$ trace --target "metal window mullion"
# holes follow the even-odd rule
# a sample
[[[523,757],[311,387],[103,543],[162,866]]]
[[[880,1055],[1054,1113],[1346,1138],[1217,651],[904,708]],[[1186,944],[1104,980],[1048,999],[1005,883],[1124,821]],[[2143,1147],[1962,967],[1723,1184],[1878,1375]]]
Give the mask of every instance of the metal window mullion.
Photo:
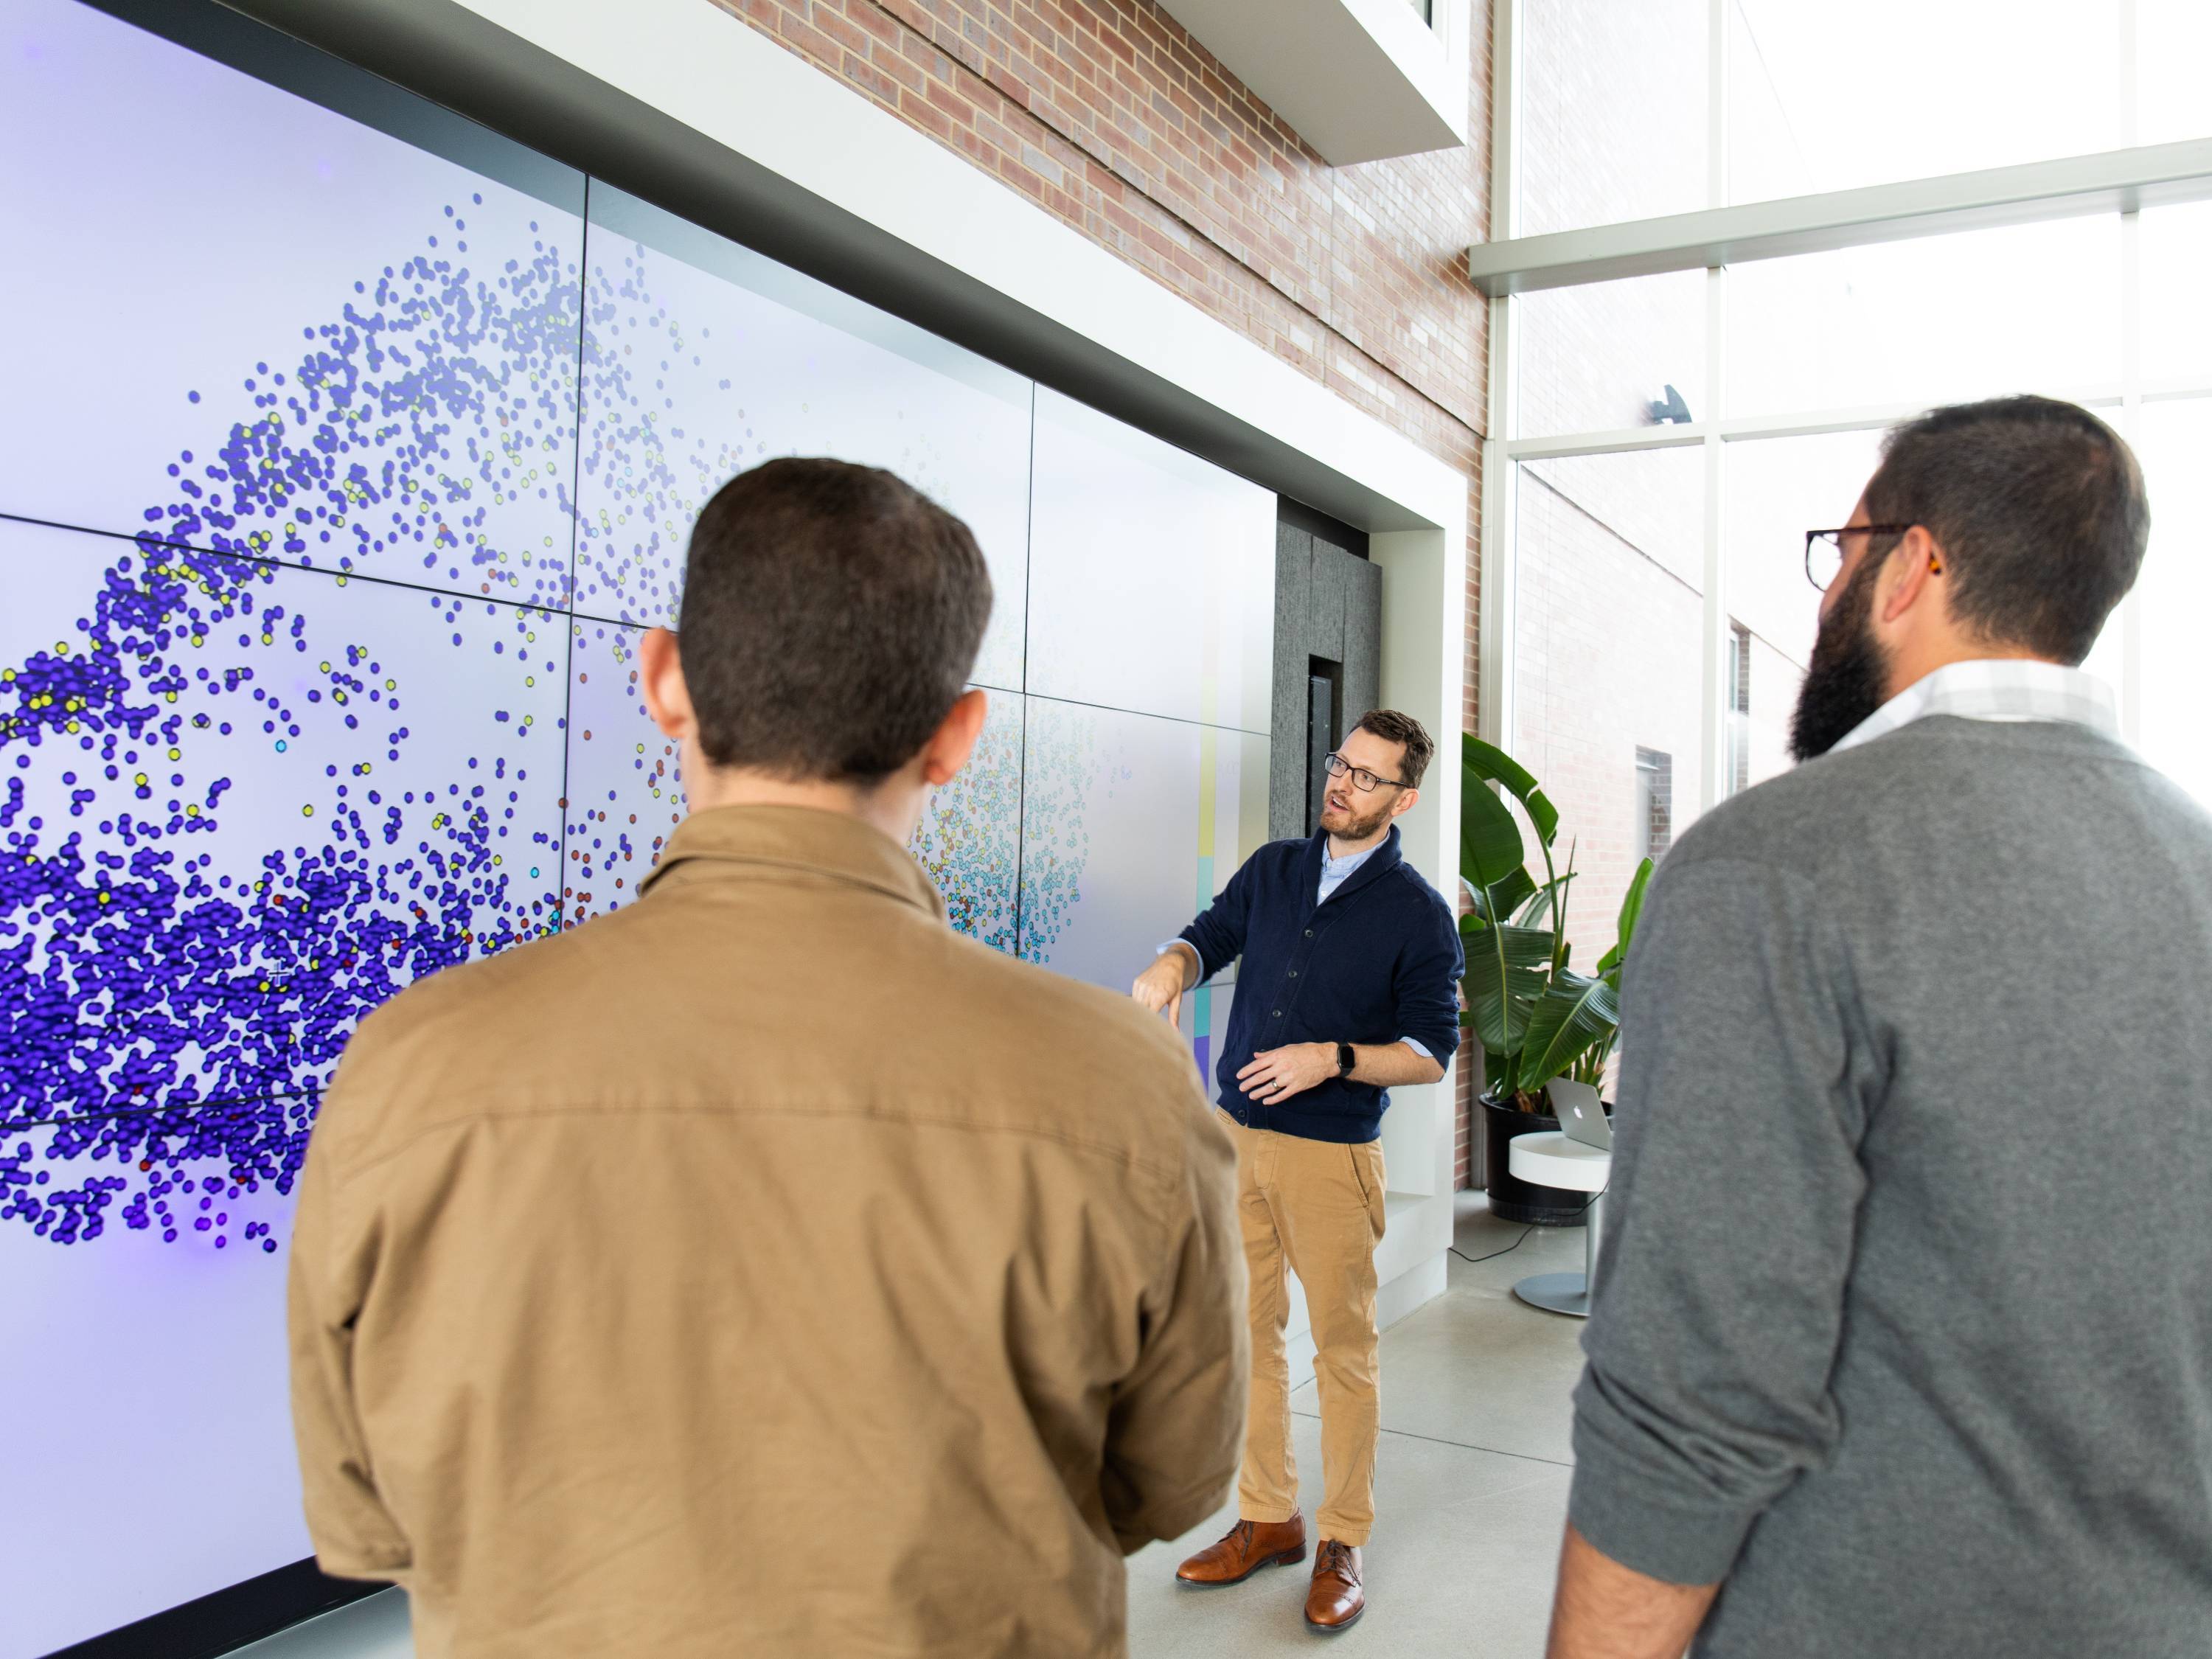
[[[2120,424],[2123,436],[2131,447],[2141,448],[2143,406],[2141,220],[2140,209],[2121,214],[2121,368],[2123,389]],[[2143,694],[2142,605],[2139,582],[2123,600],[2119,609],[2120,707],[2123,737],[2132,746],[2140,744]],[[2123,146],[2132,148],[2139,142],[2136,0],[2119,0],[2118,14],[2121,134]]]
[[[1518,562],[1515,513],[1517,465],[1508,444],[1518,398],[1518,319],[1516,301],[1503,295],[1489,301],[1486,430],[1483,443],[1478,647],[1478,731],[1486,739],[1508,750],[1515,744],[1516,606]],[[1493,0],[1492,28],[1491,235],[1510,239],[1517,223],[1521,188],[1520,165],[1521,0]]]
[[[1706,282],[1706,349],[1705,402],[1711,414],[1703,441],[1704,550],[1702,610],[1701,743],[1698,799],[1700,813],[1712,809],[1726,794],[1729,668],[1723,652],[1732,646],[1728,609],[1725,548],[1725,449],[1721,428],[1726,418],[1727,270],[1717,263],[1708,269]],[[1708,207],[1725,206],[1728,187],[1729,0],[1708,0]]]
[[[1699,778],[1699,812],[1709,811],[1729,793],[1722,783],[1725,758],[1727,674],[1723,652],[1729,638],[1724,535],[1725,441],[1717,428],[1707,434],[1703,445],[1704,546],[1702,630],[1704,667],[1701,687],[1701,762]],[[1715,266],[1707,274],[1707,400],[1720,398],[1725,368],[1726,271]]]

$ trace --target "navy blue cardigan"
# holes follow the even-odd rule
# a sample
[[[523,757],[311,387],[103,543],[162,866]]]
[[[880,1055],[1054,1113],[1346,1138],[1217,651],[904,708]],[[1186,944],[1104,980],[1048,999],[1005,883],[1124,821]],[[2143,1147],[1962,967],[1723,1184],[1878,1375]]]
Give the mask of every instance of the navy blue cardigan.
[[[1377,1086],[1334,1078],[1274,1106],[1257,1104],[1242,1094],[1237,1075],[1260,1051],[1308,1042],[1389,1044],[1410,1037],[1448,1064],[1461,1040],[1455,988],[1465,963],[1451,906],[1403,858],[1395,826],[1386,840],[1321,906],[1316,906],[1328,836],[1266,845],[1241,867],[1213,904],[1181,934],[1200,954],[1202,981],[1243,957],[1217,1072],[1220,1104],[1243,1124],[1318,1140],[1358,1145],[1376,1139],[1389,1094]]]

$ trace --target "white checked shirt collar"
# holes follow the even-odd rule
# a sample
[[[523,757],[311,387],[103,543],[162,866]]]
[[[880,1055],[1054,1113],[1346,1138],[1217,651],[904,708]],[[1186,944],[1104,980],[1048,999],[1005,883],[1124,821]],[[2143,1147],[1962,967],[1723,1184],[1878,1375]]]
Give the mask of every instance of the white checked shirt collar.
[[[2063,722],[2083,726],[2117,740],[2120,734],[2116,700],[2109,685],[2081,670],[2039,660],[1976,660],[1952,664],[1931,673],[1895,697],[1834,745],[1830,753],[1838,753],[1875,740],[1923,718],[1939,714],[1991,722]]]

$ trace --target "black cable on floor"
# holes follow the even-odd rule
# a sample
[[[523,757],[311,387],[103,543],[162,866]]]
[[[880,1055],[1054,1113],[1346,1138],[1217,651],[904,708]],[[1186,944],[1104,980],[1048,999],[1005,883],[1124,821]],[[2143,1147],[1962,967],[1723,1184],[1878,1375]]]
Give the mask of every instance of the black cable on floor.
[[[1448,1246],[1449,1251],[1468,1263],[1474,1264],[1492,1260],[1518,1249],[1529,1235],[1538,1229],[1534,1224],[1527,1227],[1513,1244],[1480,1257],[1469,1257],[1455,1246]],[[1604,1195],[1604,1188],[1592,1194],[1572,1213],[1577,1216],[1585,1213],[1595,1202]]]
[[[1537,1230],[1534,1225],[1528,1226],[1513,1244],[1480,1257],[1469,1257],[1455,1246],[1448,1247],[1451,1254],[1471,1264],[1482,1262],[1509,1253],[1516,1249],[1532,1233]]]

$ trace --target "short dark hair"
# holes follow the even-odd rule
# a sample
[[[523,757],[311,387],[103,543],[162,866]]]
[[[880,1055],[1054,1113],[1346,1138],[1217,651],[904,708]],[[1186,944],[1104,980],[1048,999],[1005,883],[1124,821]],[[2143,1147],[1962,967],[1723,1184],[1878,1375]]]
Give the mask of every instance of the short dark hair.
[[[963,691],[989,618],[993,591],[985,560],[966,525],[889,471],[826,459],[775,459],[731,479],[702,509],[690,537],[677,638],[704,756],[716,765],[761,770],[786,778],[873,782],[896,770],[918,754]]]
[[[2109,615],[2136,580],[2148,540],[2150,513],[2139,464],[2127,445],[2103,421],[2075,404],[2041,397],[2019,396],[1937,409],[1887,434],[1881,463],[1864,492],[1872,523],[1924,526],[1946,554],[1952,614],[1988,641],[2020,647],[2051,659],[2076,665],[2088,655]]]
[[[1366,732],[1383,740],[1404,745],[1401,781],[1408,787],[1419,787],[1435,751],[1434,743],[1420,722],[1413,717],[1396,710],[1381,709],[1368,713],[1353,729]]]

